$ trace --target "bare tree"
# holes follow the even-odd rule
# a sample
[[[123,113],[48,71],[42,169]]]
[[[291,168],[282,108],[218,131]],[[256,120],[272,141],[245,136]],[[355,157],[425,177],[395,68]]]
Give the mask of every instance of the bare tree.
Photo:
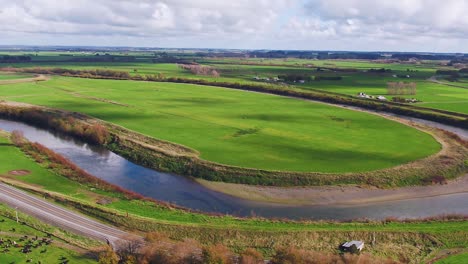
[[[132,260],[136,260],[140,250],[143,246],[144,245],[144,241],[140,238],[139,237],[129,236],[130,237],[125,237],[118,241],[115,246],[115,251],[118,256],[119,257],[121,262],[128,263],[132,263]]]

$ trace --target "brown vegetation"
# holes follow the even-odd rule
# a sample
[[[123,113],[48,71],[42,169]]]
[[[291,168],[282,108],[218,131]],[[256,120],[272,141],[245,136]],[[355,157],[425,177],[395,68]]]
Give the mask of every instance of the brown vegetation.
[[[70,135],[84,141],[94,144],[104,144],[110,141],[111,137],[106,127],[101,124],[97,123],[88,124],[83,122],[69,114],[65,116],[60,114],[59,112],[45,112],[43,108],[25,107],[13,107],[5,105],[0,105],[0,116],[4,118],[23,121],[38,127],[49,129]],[[17,143],[19,134],[16,132],[12,134],[12,141]]]
[[[181,68],[189,71],[196,75],[202,75],[214,77],[219,77],[220,75],[218,71],[211,67],[197,64],[179,64],[177,65]]]
[[[388,82],[387,85],[387,93],[390,95],[416,95],[417,88],[417,84],[413,82],[405,83],[407,82]]]
[[[288,247],[278,248],[271,261],[272,264],[327,264],[331,263],[338,264],[395,264],[399,262],[388,259],[383,259],[377,258],[367,254],[358,255],[352,254],[345,254],[341,255],[329,253],[317,252],[308,250],[298,249],[292,246]]]

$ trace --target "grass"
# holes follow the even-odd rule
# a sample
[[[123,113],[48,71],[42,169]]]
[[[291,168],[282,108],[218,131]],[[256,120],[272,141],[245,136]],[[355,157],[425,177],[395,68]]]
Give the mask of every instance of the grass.
[[[43,245],[36,248],[32,248],[32,252],[26,254],[19,251],[23,248],[22,247],[18,248],[10,247],[8,252],[0,252],[0,263],[26,263],[28,259],[32,259],[32,263],[37,263],[39,260],[43,263],[60,263],[62,258],[66,258],[72,263],[81,263],[85,264],[90,263],[95,263],[97,262],[88,256],[84,255],[73,250],[73,246],[68,245],[68,243],[53,236],[54,241],[50,246]],[[0,204],[0,230],[0,236],[4,241],[10,239],[17,242],[19,244],[23,244],[20,241],[21,237],[26,236],[30,238],[36,236],[40,239],[47,236],[44,230],[39,230],[28,225],[22,224],[4,216],[3,214],[14,211],[12,209]],[[32,218],[19,213],[21,221],[27,220],[28,224],[45,226],[46,225]],[[48,227],[47,232],[54,234],[58,228]],[[46,252],[40,252],[44,250]]]
[[[464,252],[466,253],[456,254],[458,255],[453,255],[435,262],[435,264],[464,264],[468,263],[468,252]]]
[[[5,80],[10,80],[26,78],[31,77],[31,75],[21,74],[12,74],[0,73],[0,81]]]
[[[0,87],[0,99],[23,102],[80,112],[111,122],[153,137],[181,144],[197,150],[201,153],[201,158],[223,164],[260,169],[290,171],[339,172],[354,172],[375,170],[390,167],[422,158],[434,153],[440,149],[439,144],[429,135],[398,123],[372,115],[316,103],[275,96],[218,88],[184,84],[82,79],[75,78],[55,77],[51,80],[38,83],[25,83]]]
[[[387,95],[386,86],[387,81],[410,81],[418,83],[418,92],[416,96],[404,96],[408,97],[414,97],[423,102],[416,104],[425,107],[439,109],[468,114],[468,89],[431,83],[426,80],[435,74],[437,69],[446,68],[429,61],[421,64],[379,63],[360,60],[325,60],[279,59],[238,59],[234,58],[196,59],[201,63],[213,66],[221,72],[221,77],[215,78],[208,76],[194,75],[172,63],[125,62],[109,63],[69,63],[60,60],[61,56],[53,56],[49,54],[44,58],[55,58],[56,62],[43,62],[39,60],[32,64],[14,64],[14,66],[21,67],[41,66],[46,67],[57,67],[75,69],[93,69],[100,68],[118,70],[141,75],[162,73],[167,77],[176,77],[202,79],[213,81],[248,83],[255,83],[252,76],[273,77],[283,74],[307,74],[316,76],[337,75],[345,77],[340,81],[325,81],[304,83],[296,86],[308,89],[312,88],[321,90],[354,95],[360,92],[364,92],[371,95],[384,95],[391,99],[392,96]],[[328,71],[317,72],[315,68],[307,68],[302,65],[314,65],[314,67],[345,68],[353,68],[361,70],[360,72],[346,73]],[[392,69],[390,73],[380,74],[361,72],[372,68],[381,68]],[[391,76],[395,74],[412,76],[408,79],[396,79]],[[465,85],[465,78],[454,84]],[[245,65],[245,63],[255,63],[255,65]]]

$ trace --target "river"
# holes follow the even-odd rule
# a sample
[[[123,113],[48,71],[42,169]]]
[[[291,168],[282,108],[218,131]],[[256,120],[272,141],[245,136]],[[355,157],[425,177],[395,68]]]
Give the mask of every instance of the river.
[[[19,122],[0,120],[0,128],[7,131],[20,130],[28,140],[40,143],[71,160],[77,165],[91,174],[106,181],[143,195],[189,208],[205,212],[211,212],[241,216],[259,216],[269,218],[307,219],[324,219],[343,220],[360,218],[381,219],[388,217],[409,218],[425,217],[443,214],[468,214],[468,193],[462,193],[423,198],[347,206],[294,206],[248,201],[220,193],[206,188],[189,178],[168,173],[163,173],[137,165],[114,153],[102,147],[94,146],[78,141],[72,138],[54,134],[46,130],[40,129]],[[468,138],[468,131],[438,124],[427,123],[455,132],[464,138]],[[427,122],[419,120],[413,119],[414,121]]]

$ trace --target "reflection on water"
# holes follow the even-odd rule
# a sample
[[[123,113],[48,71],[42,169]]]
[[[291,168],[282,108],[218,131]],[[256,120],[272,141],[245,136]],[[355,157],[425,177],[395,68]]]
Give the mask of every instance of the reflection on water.
[[[213,212],[243,216],[258,215],[256,216],[298,219],[334,219],[338,220],[360,218],[380,219],[391,216],[407,218],[424,217],[441,214],[456,213],[468,213],[468,193],[457,194],[426,198],[343,207],[337,206],[292,206],[254,202],[236,198],[210,190],[202,186],[188,178],[172,174],[158,172],[135,164],[101,147],[89,145],[65,136],[54,134],[48,131],[36,128],[17,122],[0,120],[0,129],[8,131],[21,130],[30,141],[38,142],[63,155],[88,172],[102,179],[127,189],[155,199],[169,202],[192,209],[208,212]]]

